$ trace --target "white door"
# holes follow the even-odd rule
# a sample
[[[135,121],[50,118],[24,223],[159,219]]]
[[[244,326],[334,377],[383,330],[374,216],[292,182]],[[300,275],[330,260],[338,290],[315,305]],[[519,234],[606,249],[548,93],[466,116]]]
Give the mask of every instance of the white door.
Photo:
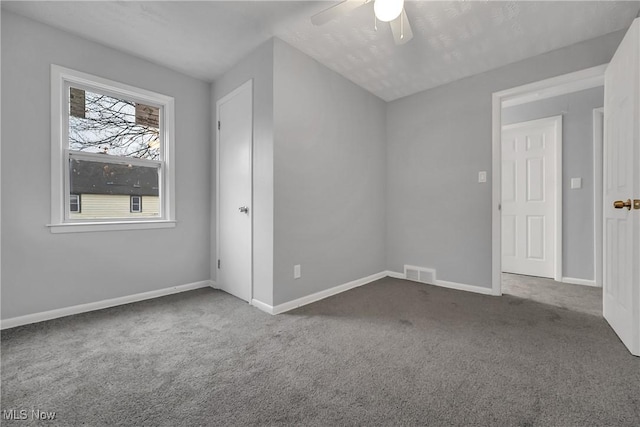
[[[249,302],[252,296],[252,218],[251,202],[252,198],[252,169],[251,165],[252,147],[252,80],[248,82],[217,102],[218,132],[217,163],[218,227],[217,287],[237,297]]]
[[[603,315],[632,354],[640,355],[640,205],[634,206],[634,199],[640,199],[640,20],[636,19],[618,48],[605,73],[604,186],[603,285]],[[625,206],[627,199],[630,206]]]
[[[559,262],[556,258],[560,241],[560,230],[561,188],[556,182],[561,179],[560,167],[561,160],[562,116],[548,118],[503,126],[502,139],[502,267],[504,272],[559,279],[556,275]]]

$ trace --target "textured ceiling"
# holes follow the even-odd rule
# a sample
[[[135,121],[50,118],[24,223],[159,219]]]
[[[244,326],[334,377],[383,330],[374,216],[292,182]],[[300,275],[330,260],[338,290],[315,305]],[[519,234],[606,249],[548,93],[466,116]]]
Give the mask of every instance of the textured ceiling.
[[[323,1],[281,1],[117,2],[2,2],[3,8],[141,57],[203,80],[213,81],[256,47],[275,35],[384,100],[392,100],[529,57],[628,27],[640,8],[640,2],[510,1],[406,1],[405,6],[415,38],[403,46],[394,45],[388,24],[378,23],[378,31],[374,30],[372,4],[365,5],[320,27],[312,26],[310,16],[336,3]]]
[[[131,2],[125,1],[1,1],[2,8],[12,11],[83,37],[132,54],[203,80],[212,81],[221,75],[259,45],[273,36],[277,26],[286,26],[290,20],[304,20],[309,13],[315,13],[326,5],[322,3],[314,5],[306,2],[288,2],[232,1],[228,2],[154,1]]]
[[[371,92],[386,100],[392,100],[455,80],[492,69],[539,54],[628,27],[640,7],[639,2],[496,2],[463,1],[455,2],[422,1],[406,3],[405,7],[415,38],[403,46],[395,46],[388,25],[378,25],[378,32],[374,31],[372,5],[366,5],[354,11],[349,15],[321,27],[313,27],[304,22],[297,23],[278,36],[284,40]]]

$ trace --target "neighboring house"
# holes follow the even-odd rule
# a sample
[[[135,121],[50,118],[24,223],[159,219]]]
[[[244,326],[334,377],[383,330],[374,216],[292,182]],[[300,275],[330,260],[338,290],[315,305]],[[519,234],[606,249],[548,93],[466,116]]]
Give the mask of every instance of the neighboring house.
[[[158,177],[158,173],[155,168],[81,160],[71,159],[70,192],[69,207],[71,219],[118,218],[159,216],[160,211]]]

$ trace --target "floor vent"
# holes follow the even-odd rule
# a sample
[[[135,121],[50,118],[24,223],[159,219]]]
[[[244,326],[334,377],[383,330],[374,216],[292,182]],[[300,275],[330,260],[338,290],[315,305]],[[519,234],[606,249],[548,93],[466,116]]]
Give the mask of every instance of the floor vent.
[[[428,284],[435,284],[436,278],[436,270],[428,268],[405,265],[404,268],[405,279]]]

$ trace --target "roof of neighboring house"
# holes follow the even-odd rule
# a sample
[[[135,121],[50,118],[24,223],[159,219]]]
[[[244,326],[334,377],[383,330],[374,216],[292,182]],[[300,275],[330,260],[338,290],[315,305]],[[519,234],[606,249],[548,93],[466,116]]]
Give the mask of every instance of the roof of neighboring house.
[[[158,173],[156,168],[130,165],[125,165],[93,161],[70,159],[70,186],[71,194],[91,194],[124,195],[159,196]]]

